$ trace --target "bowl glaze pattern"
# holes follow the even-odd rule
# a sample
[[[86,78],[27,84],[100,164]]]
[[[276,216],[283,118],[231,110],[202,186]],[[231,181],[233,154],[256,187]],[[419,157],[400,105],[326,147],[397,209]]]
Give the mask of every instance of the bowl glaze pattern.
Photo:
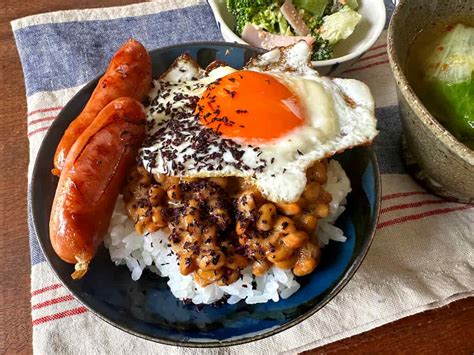
[[[337,156],[351,181],[352,191],[349,195],[346,211],[338,219],[337,224],[344,232],[348,239],[345,243],[332,242],[324,248],[320,265],[314,273],[300,279],[301,289],[288,299],[264,304],[248,305],[241,301],[235,305],[203,306],[186,305],[174,298],[166,283],[168,280],[146,271],[137,283],[131,279],[129,270],[124,266],[117,267],[111,261],[107,250],[101,247],[84,279],[75,281],[70,278],[74,265],[66,264],[57,257],[50,243],[48,229],[49,216],[58,178],[51,175],[53,156],[57,145],[68,124],[81,112],[97,83],[97,78],[84,87],[62,110],[48,131],[40,148],[35,164],[31,189],[33,220],[41,248],[49,264],[65,287],[92,312],[105,321],[125,331],[152,341],[179,346],[206,347],[228,346],[248,342],[269,336],[294,326],[319,310],[337,294],[352,277],[362,262],[372,242],[376,227],[380,205],[380,174],[373,149],[366,147],[353,149]],[[249,46],[225,43],[191,43],[158,49],[150,52],[152,58],[154,78],[163,73],[179,55],[187,51],[204,67],[217,58],[239,69],[253,56],[262,52]]]

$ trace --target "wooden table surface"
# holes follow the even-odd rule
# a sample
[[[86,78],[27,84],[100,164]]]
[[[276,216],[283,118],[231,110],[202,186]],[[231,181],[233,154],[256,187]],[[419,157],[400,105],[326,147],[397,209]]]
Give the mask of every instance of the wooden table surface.
[[[0,269],[2,273],[0,279],[0,353],[31,353],[32,349],[31,337],[32,331],[30,313],[30,268],[28,242],[26,199],[28,152],[28,142],[26,136],[26,103],[22,71],[9,22],[14,19],[43,12],[79,8],[87,8],[130,4],[134,2],[125,0],[103,0],[99,2],[91,0],[37,0],[33,1],[5,0],[0,9],[0,179]],[[474,298],[468,298],[451,304],[443,308],[408,317],[365,333],[315,349],[311,353],[346,352],[399,352],[472,353],[474,349]]]

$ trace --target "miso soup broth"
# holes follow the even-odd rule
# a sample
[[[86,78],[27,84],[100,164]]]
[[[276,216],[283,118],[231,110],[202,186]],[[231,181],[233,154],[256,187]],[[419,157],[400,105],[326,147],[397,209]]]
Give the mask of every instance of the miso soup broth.
[[[417,95],[431,114],[462,143],[474,151],[474,26],[473,20],[458,19],[447,22],[440,22],[431,24],[418,34],[410,46],[406,64],[406,73],[408,81]]]

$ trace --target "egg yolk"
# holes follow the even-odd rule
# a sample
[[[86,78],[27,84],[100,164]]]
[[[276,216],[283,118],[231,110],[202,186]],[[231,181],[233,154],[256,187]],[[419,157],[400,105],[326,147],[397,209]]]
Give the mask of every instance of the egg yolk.
[[[297,96],[289,90],[286,86],[270,75],[251,71],[238,71],[221,78],[210,84],[199,100],[196,110],[201,123],[226,137],[237,137],[246,140],[269,140],[277,138],[304,124],[304,118],[303,109]]]

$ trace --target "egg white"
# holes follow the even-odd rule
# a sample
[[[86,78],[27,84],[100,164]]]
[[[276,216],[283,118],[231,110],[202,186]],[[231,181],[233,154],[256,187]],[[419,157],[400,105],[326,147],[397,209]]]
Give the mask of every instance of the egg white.
[[[309,64],[310,48],[304,41],[293,46],[275,49],[252,60],[245,69],[262,72],[273,76],[291,90],[299,99],[306,113],[305,124],[291,131],[283,137],[270,141],[255,140],[249,143],[238,139],[233,139],[243,155],[236,159],[231,149],[222,148],[221,143],[229,140],[223,137],[215,138],[207,147],[205,152],[193,150],[193,141],[182,142],[175,138],[176,133],[171,129],[157,140],[148,139],[147,145],[141,151],[144,165],[150,172],[186,177],[236,176],[251,178],[265,197],[273,202],[294,202],[301,196],[306,184],[306,169],[316,161],[329,157],[348,148],[371,142],[377,134],[374,112],[374,101],[368,87],[361,82],[350,79],[332,79],[320,76]],[[227,66],[220,66],[206,73],[190,57],[185,55],[177,59],[174,65],[158,80],[154,81],[155,87],[150,94],[153,104],[148,108],[147,119],[150,124],[148,132],[149,138],[159,129],[166,126],[170,116],[163,112],[157,112],[156,105],[182,111],[194,133],[196,130],[193,110],[186,108],[186,100],[174,100],[177,94],[201,97],[208,84],[237,70]],[[163,152],[171,147],[177,154],[171,159],[167,158]],[[220,154],[219,161],[213,162],[213,153]],[[153,165],[146,157],[151,154],[155,157]],[[170,91],[170,95],[163,95],[164,86]],[[244,164],[245,169],[239,167],[237,160]],[[179,171],[175,168],[177,163],[181,164]]]

